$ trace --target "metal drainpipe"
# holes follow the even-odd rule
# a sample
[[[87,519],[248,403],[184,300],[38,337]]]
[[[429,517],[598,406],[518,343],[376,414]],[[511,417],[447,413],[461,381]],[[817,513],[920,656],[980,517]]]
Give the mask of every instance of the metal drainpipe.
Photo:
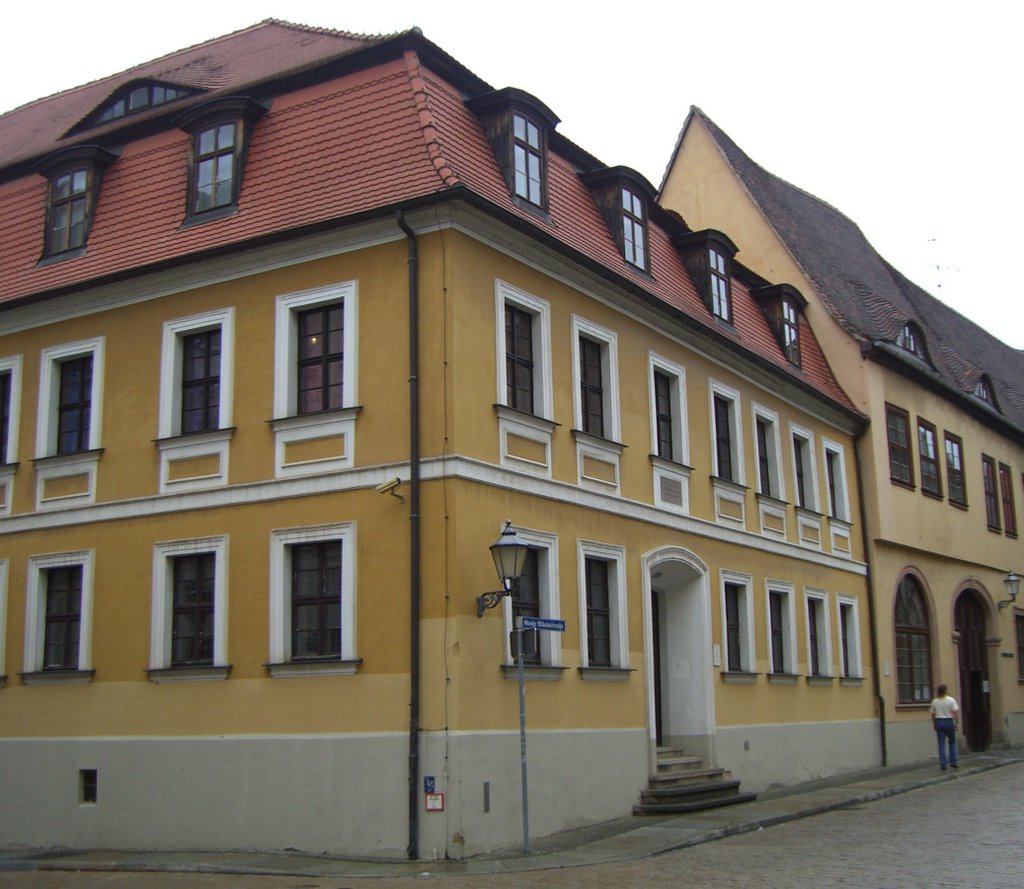
[[[874,574],[867,524],[867,516],[860,449],[860,445],[865,439],[866,429],[854,438],[854,453],[857,476],[858,497],[860,506],[862,543],[868,567],[867,580],[871,654],[873,663],[872,678],[873,692],[878,706],[881,755],[881,766],[887,766],[887,743],[885,701],[881,694],[879,672],[881,668],[879,661],[879,648],[877,636],[877,619]]]
[[[408,859],[418,859],[420,692],[420,588],[421,576],[420,553],[420,447],[419,365],[418,244],[415,234],[406,222],[402,210],[396,212],[397,224],[407,237],[408,249],[409,402],[410,440],[409,444],[410,474],[410,711],[408,767]]]

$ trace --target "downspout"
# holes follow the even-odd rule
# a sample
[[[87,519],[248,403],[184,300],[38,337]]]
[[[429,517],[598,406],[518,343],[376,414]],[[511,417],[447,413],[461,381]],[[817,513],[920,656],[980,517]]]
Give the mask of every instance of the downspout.
[[[408,859],[418,859],[420,692],[420,586],[421,580],[420,547],[420,451],[419,361],[418,244],[415,234],[406,222],[402,210],[396,212],[397,224],[407,237],[408,251],[409,402],[410,518],[410,674],[408,778]]]
[[[877,633],[877,617],[874,575],[867,523],[867,516],[863,474],[861,468],[860,445],[864,440],[866,429],[856,436],[854,442],[854,453],[857,477],[858,498],[860,507],[862,543],[868,567],[866,578],[867,584],[870,635],[870,645],[873,668],[872,673],[872,685],[879,716],[879,729],[882,767],[887,765],[887,745],[885,701],[881,694],[879,652]]]

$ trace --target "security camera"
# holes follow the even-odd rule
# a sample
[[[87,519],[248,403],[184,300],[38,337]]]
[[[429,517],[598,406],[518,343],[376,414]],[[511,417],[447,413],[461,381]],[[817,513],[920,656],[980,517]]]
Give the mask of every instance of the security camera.
[[[402,480],[397,477],[395,477],[375,486],[375,490],[380,493],[391,493],[400,485]]]

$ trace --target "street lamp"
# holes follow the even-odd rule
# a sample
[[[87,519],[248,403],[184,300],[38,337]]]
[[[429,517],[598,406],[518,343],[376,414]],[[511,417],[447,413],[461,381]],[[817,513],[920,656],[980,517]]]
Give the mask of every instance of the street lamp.
[[[480,618],[486,609],[494,607],[506,596],[511,594],[516,583],[523,572],[529,547],[518,539],[510,520],[507,520],[499,539],[489,548],[502,586],[502,590],[486,592],[477,597],[477,614]]]
[[[1011,570],[1003,580],[1009,598],[1005,600],[998,602],[998,608],[1002,609],[1014,603],[1018,594],[1021,577]]]

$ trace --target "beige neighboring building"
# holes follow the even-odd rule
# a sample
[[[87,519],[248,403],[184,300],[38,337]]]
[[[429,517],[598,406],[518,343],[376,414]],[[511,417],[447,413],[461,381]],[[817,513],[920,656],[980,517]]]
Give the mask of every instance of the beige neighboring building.
[[[762,169],[699,109],[693,108],[685,123],[661,189],[660,203],[681,213],[690,226],[726,229],[739,247],[738,260],[771,280],[792,284],[807,300],[806,311],[837,378],[872,424],[855,449],[861,478],[879,672],[877,690],[888,763],[915,760],[935,753],[927,706],[937,684],[946,683],[963,708],[962,739],[970,750],[1024,742],[1024,601],[1011,599],[1005,578],[1024,569],[1019,507],[1024,456],[1024,356],[914,285],[877,254],[855,223],[832,206]]]

